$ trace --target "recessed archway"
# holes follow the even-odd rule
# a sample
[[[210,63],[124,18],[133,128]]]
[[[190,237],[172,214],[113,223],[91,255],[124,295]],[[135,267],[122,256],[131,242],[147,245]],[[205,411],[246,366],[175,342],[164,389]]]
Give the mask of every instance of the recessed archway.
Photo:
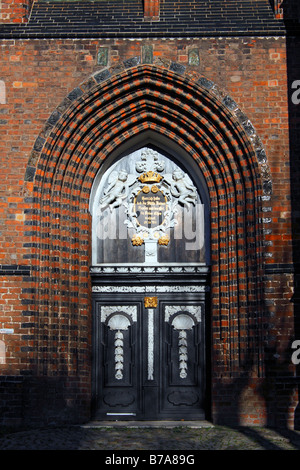
[[[50,375],[62,373],[79,378],[77,382],[84,383],[90,372],[90,341],[91,319],[89,266],[90,262],[90,235],[91,225],[89,205],[93,182],[101,166],[111,158],[122,146],[147,132],[157,136],[162,143],[167,140],[183,152],[187,162],[198,167],[207,187],[210,208],[211,264],[211,317],[213,377],[237,377],[249,369],[258,376],[262,373],[263,362],[261,336],[262,328],[261,279],[263,267],[262,244],[262,226],[260,217],[261,195],[271,191],[271,184],[267,169],[265,154],[253,127],[229,97],[221,95],[213,84],[202,77],[193,80],[170,70],[149,65],[136,65],[112,76],[106,70],[97,74],[70,95],[64,110],[53,113],[46,132],[37,140],[33,156],[27,167],[26,179],[34,181],[35,204],[35,222],[36,262],[33,271],[36,278],[37,337],[37,373]],[[51,352],[58,336],[65,338],[64,346],[54,356]],[[31,163],[38,158],[37,165]]]

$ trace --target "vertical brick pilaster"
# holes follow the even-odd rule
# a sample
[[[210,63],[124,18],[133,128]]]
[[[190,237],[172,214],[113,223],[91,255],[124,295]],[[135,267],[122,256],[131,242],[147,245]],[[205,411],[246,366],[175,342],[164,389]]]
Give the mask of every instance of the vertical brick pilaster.
[[[144,16],[145,20],[152,21],[159,21],[160,4],[160,0],[144,0]]]

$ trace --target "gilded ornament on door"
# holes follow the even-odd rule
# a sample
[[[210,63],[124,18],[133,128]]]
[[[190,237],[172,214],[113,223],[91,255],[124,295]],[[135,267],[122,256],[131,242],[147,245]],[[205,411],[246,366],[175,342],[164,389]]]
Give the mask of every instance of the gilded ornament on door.
[[[163,178],[163,176],[158,173],[151,170],[150,170],[145,173],[144,173],[139,177],[138,178],[139,181],[143,183],[159,183]]]
[[[156,308],[158,304],[158,298],[156,297],[145,297],[144,300],[144,304],[145,308]]]
[[[132,244],[135,246],[140,246],[144,243],[144,239],[136,235],[132,237]]]
[[[158,243],[159,245],[163,245],[167,246],[170,240],[168,236],[166,235],[164,235],[158,239]]]

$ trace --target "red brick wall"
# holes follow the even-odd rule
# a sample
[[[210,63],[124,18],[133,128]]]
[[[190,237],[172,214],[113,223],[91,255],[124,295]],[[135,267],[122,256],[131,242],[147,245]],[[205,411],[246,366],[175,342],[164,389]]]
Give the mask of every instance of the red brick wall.
[[[151,20],[154,21],[159,19],[160,1],[161,0],[144,0],[144,15],[145,19]]]
[[[16,377],[21,399],[27,404],[25,416],[33,418],[34,410],[51,402],[43,415],[46,422],[58,418],[64,403],[68,404],[62,420],[88,419],[89,411],[91,364],[91,321],[89,267],[90,218],[88,212],[88,196],[98,162],[83,179],[84,167],[75,172],[76,162],[67,168],[70,174],[64,173],[68,165],[64,146],[75,129],[72,124],[68,131],[67,121],[78,123],[77,138],[84,132],[85,118],[97,101],[97,94],[90,100],[89,89],[94,86],[107,111],[110,101],[121,95],[124,104],[126,89],[134,90],[133,115],[124,119],[124,125],[130,134],[138,131],[138,127],[128,121],[143,118],[143,108],[139,108],[139,86],[147,88],[135,60],[123,63],[129,58],[142,56],[141,62],[154,63],[159,72],[151,73],[151,65],[147,65],[148,79],[155,94],[154,76],[157,80],[157,94],[164,92],[162,101],[173,94],[187,104],[189,117],[194,106],[198,114],[207,93],[218,103],[211,120],[221,133],[223,116],[231,113],[222,100],[229,95],[239,108],[234,115],[240,129],[250,120],[265,149],[267,161],[256,162],[249,132],[238,145],[228,134],[231,151],[238,158],[244,186],[248,192],[246,204],[239,195],[239,183],[235,174],[220,175],[228,186],[222,197],[221,185],[215,200],[211,200],[214,217],[212,224],[213,283],[212,288],[212,415],[216,422],[236,421],[244,424],[270,423],[274,419],[290,426],[294,411],[274,412],[274,394],[279,386],[276,377],[292,376],[294,369],[291,359],[290,343],[295,337],[292,299],[293,293],[291,224],[289,148],[286,48],[284,39],[222,39],[130,41],[122,40],[79,40],[3,41],[1,49],[1,79],[5,85],[5,98],[0,105],[0,148],[2,176],[0,187],[1,234],[0,263],[6,276],[1,278],[0,322],[3,328],[14,328],[14,334],[0,334],[7,347],[6,364],[0,365],[3,377]],[[233,222],[238,207],[249,226],[236,227],[234,243],[228,244],[227,231],[223,237],[218,234]],[[112,74],[112,88],[103,81],[104,96],[92,75],[107,70]],[[196,83],[202,76],[210,80],[208,88],[202,87],[202,99],[196,104]],[[208,153],[206,167],[209,187],[219,184],[208,163],[212,158]],[[164,128],[156,115],[144,116],[159,132]],[[262,192],[261,183],[272,177],[273,195]],[[179,115],[173,130],[175,139],[183,139]],[[45,402],[38,390],[58,390]],[[3,419],[12,420],[7,401],[2,410]],[[264,279],[255,264],[266,262],[267,269]],[[291,382],[286,401],[295,396],[295,384]],[[226,191],[238,205],[232,207],[225,197]],[[113,80],[117,73],[123,74],[122,85]],[[104,136],[109,150],[109,142],[119,142],[112,136]],[[87,143],[82,143],[86,159],[90,158]],[[224,267],[232,252],[230,270],[225,272]],[[182,96],[180,89],[193,90],[194,94]],[[67,184],[73,186],[73,203]],[[190,143],[197,144],[194,131]],[[170,112],[176,106],[169,99]],[[212,136],[211,124],[204,124]],[[27,393],[31,384],[35,394]],[[170,90],[164,89],[164,79]],[[243,153],[237,148],[243,144]]]
[[[0,24],[24,23],[28,22],[28,18],[31,6],[33,2],[32,0],[1,0],[0,5]]]

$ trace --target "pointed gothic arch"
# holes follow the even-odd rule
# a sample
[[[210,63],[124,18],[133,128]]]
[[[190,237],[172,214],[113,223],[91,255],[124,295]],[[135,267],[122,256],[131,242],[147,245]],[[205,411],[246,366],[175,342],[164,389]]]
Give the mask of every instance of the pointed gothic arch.
[[[213,377],[237,377],[249,367],[259,376],[263,372],[262,333],[262,302],[261,281],[263,270],[263,228],[260,214],[262,196],[271,194],[271,182],[264,150],[253,126],[231,98],[221,92],[215,84],[200,76],[191,78],[173,65],[168,68],[128,63],[113,76],[107,69],[97,73],[70,94],[63,104],[53,113],[36,144],[26,172],[26,180],[34,183],[33,240],[36,263],[32,271],[36,281],[35,301],[36,305],[37,373],[52,376],[58,371],[76,377],[81,384],[87,379],[81,375],[82,365],[90,363],[91,308],[90,303],[90,241],[91,219],[89,211],[89,201],[93,182],[101,166],[121,145],[148,131],[174,143],[199,168],[208,188],[210,206],[211,258],[211,318]],[[57,336],[65,337],[65,348],[53,353]]]

